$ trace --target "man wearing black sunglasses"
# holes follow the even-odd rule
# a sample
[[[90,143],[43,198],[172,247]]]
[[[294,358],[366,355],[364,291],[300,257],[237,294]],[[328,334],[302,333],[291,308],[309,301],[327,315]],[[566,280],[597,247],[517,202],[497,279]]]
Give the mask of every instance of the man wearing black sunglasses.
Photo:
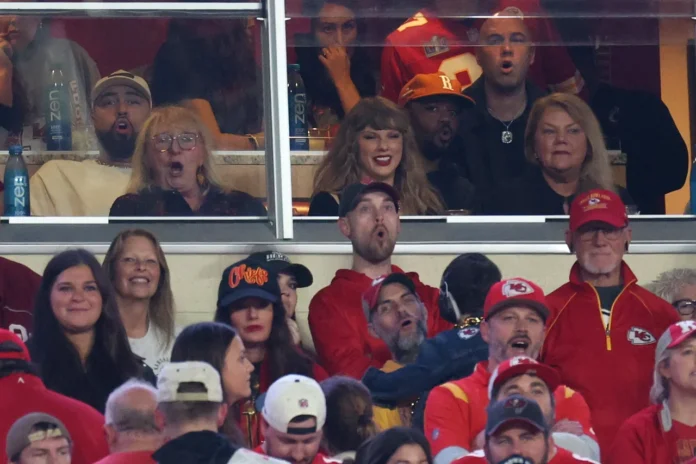
[[[622,421],[649,405],[649,393],[652,383],[654,357],[657,339],[679,317],[670,304],[636,284],[637,279],[623,259],[632,237],[625,205],[615,192],[604,190],[591,190],[576,197],[571,206],[569,229],[566,233],[566,242],[577,260],[570,273],[570,281],[547,297],[551,311],[542,356],[544,362],[558,369],[564,383],[584,396],[592,412],[592,422],[602,453],[607,452]]]

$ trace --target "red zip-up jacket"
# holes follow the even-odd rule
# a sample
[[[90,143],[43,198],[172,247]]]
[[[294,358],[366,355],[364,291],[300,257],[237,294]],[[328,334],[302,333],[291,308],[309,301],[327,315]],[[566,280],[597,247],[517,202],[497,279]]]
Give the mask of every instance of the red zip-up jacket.
[[[261,431],[260,412],[256,410],[256,406],[251,398],[239,402],[237,421],[249,448],[254,448],[263,442],[264,437]],[[265,358],[260,367],[259,376],[259,393],[265,393],[273,382],[270,377],[269,364]],[[313,362],[312,370],[313,368],[312,378],[318,382],[321,382],[329,377],[328,373],[319,365]]]
[[[33,375],[25,373],[17,373],[0,378],[0,436],[3,444],[9,430],[14,422],[25,415],[34,412],[43,412],[55,417],[64,423],[70,434],[74,444],[72,458],[72,464],[92,464],[109,454],[109,451],[104,432],[104,417],[97,411],[86,404],[47,389],[39,378]],[[0,456],[4,456],[4,462],[9,462],[9,457],[5,456],[5,449],[3,445]]]
[[[19,336],[25,343],[33,329],[33,313],[34,299],[40,285],[41,277],[25,265],[0,257],[0,328],[7,329]]]
[[[662,404],[649,406],[626,420],[617,432],[612,446],[608,452],[603,453],[603,464],[651,464],[655,463],[666,464],[678,464],[683,461],[677,456],[677,443],[678,437],[672,428],[669,410]]]
[[[362,295],[372,284],[373,279],[361,273],[351,270],[344,269],[337,271],[330,285],[320,290],[314,297],[309,306],[309,324],[319,361],[331,375],[347,375],[360,380],[369,366],[381,368],[385,362],[391,358],[390,351],[383,341],[370,335],[368,331],[367,322],[362,305]],[[417,273],[405,273],[414,282],[417,294],[423,302],[428,312],[428,336],[432,337],[442,331],[452,329],[452,324],[441,318],[438,304],[439,290],[421,283]],[[405,272],[396,266],[392,266],[392,272]]]
[[[542,361],[557,369],[564,383],[582,394],[589,406],[592,416],[592,422],[601,450],[609,450],[618,429],[626,419],[649,405],[649,392],[653,382],[653,373],[656,342],[668,327],[679,319],[676,310],[668,303],[637,284],[637,279],[628,266],[622,262],[622,279],[625,286],[612,305],[608,328],[603,325],[599,295],[592,285],[581,280],[577,262],[571,270],[569,282],[546,297],[551,313],[542,353]]]

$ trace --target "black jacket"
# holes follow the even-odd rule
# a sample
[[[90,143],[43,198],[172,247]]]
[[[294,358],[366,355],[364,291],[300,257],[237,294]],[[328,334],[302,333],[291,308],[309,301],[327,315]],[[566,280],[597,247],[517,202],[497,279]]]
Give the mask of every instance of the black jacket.
[[[600,122],[604,135],[611,141],[615,139],[619,140],[621,151],[627,155],[626,174],[627,188],[642,214],[663,214],[665,210],[664,195],[683,186],[687,176],[689,159],[687,148],[674,122],[668,109],[658,96],[643,91],[619,89],[602,83],[592,95],[590,104]]]
[[[227,464],[233,455],[239,448],[235,446],[224,436],[211,431],[199,431],[195,432],[190,432],[166,443],[153,454],[154,460],[161,464]]]
[[[488,113],[483,78],[479,79],[463,92],[477,102],[474,107],[464,109],[460,118],[460,134],[463,141],[461,155],[456,161],[460,168],[461,173],[473,183],[479,199],[496,194],[500,188],[521,176],[527,165],[524,153],[524,134],[530,110],[535,101],[544,96],[544,92],[528,81],[526,85],[527,97],[527,105],[521,116],[511,123],[508,130],[513,133],[513,142],[508,144],[503,143],[501,139],[505,126]]]

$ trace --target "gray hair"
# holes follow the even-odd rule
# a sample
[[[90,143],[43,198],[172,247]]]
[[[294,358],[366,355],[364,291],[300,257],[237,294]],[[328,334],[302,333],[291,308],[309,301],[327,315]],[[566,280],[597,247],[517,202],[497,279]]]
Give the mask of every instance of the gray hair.
[[[662,273],[652,282],[646,286],[646,288],[669,303],[673,303],[677,293],[686,285],[696,284],[696,269],[686,268],[676,268]]]
[[[155,419],[156,401],[157,391],[153,386],[146,382],[136,379],[130,379],[113,391],[108,397],[105,408],[105,424],[110,425],[120,432],[158,433],[160,431]],[[131,404],[123,398],[128,392],[136,389],[148,391],[153,397],[152,409],[145,408],[138,404]]]

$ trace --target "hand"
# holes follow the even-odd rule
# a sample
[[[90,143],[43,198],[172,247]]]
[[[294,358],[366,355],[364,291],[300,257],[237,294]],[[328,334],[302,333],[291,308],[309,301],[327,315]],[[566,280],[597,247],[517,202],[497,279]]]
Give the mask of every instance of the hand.
[[[350,59],[346,51],[345,47],[332,47],[330,48],[323,48],[322,53],[319,57],[320,62],[324,65],[334,83],[338,86],[341,82],[350,81]]]
[[[482,430],[482,431],[478,433],[473,442],[474,449],[470,451],[473,451],[483,449],[485,444],[485,430]]]
[[[584,431],[582,425],[576,421],[572,421],[568,419],[564,419],[557,422],[552,429],[552,433],[559,432],[564,433],[568,433],[573,435],[580,436],[584,435]]]

